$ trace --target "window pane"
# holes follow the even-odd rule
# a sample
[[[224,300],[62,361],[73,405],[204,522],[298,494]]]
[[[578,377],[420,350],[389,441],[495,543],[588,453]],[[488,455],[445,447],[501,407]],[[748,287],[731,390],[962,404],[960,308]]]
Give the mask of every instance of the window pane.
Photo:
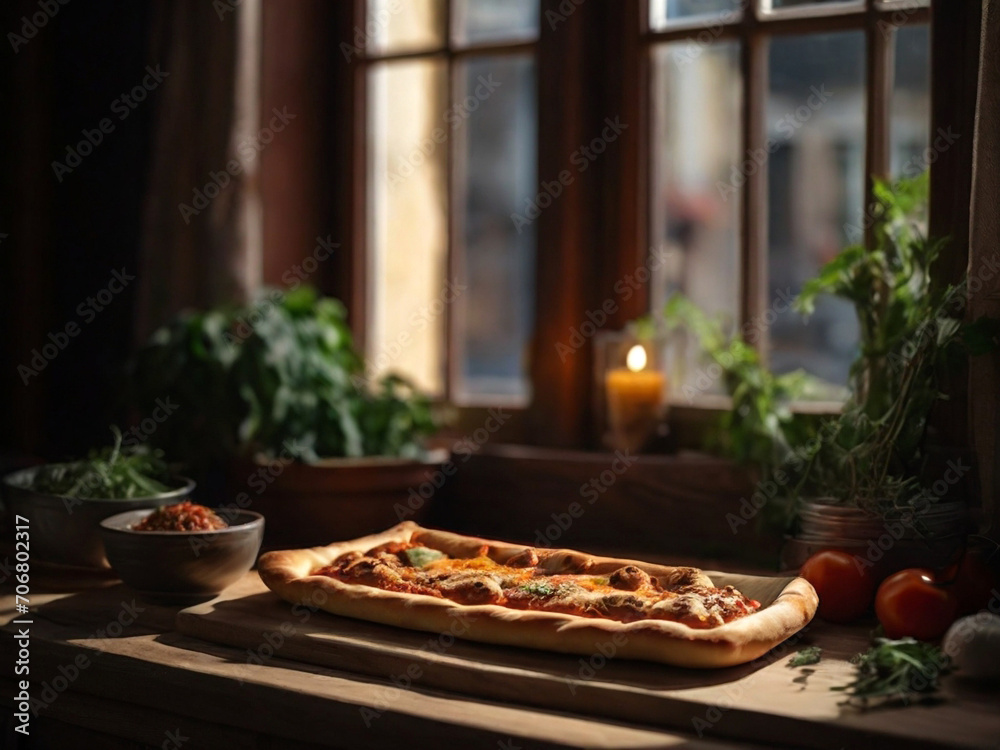
[[[445,0],[368,0],[366,28],[358,31],[367,41],[369,54],[380,54],[443,47],[445,39]],[[352,44],[357,44],[357,40],[352,40]]]
[[[927,168],[936,155],[925,152],[929,143],[930,113],[930,37],[928,26],[911,24],[900,27],[895,33],[894,82],[890,111],[890,137],[891,175],[913,177]],[[941,148],[947,148],[949,144],[947,139],[940,142]]]
[[[394,371],[411,378],[421,387],[435,394],[443,393],[444,321],[447,233],[446,210],[446,144],[441,145],[446,129],[447,98],[445,66],[441,61],[421,60],[416,61],[377,63],[370,68],[369,85],[369,313],[368,357],[371,375]]]
[[[853,3],[849,0],[762,0],[762,4],[765,10],[772,9],[780,9],[807,6],[848,5],[848,4],[863,7],[864,3],[863,0],[855,0]]]
[[[811,277],[849,242],[860,241],[863,209],[865,130],[865,39],[862,31],[771,38],[769,54],[769,93],[767,102],[769,239],[768,273],[770,299],[776,301],[798,292],[803,282]],[[781,313],[770,327],[771,365],[777,373],[802,368],[836,385],[846,384],[849,364],[857,345],[857,325],[852,307],[846,302],[824,298],[817,303],[815,314],[806,323],[792,311]]]
[[[651,297],[654,312],[660,310],[669,294],[680,289],[706,311],[737,322],[740,294],[739,224],[742,181],[733,177],[736,165],[741,164],[741,79],[738,42],[717,43],[698,49],[694,55],[688,41],[660,45],[653,50],[653,174],[651,202],[653,220],[652,237],[664,263],[655,267]],[[690,362],[684,370],[693,376],[695,369]]]
[[[458,66],[456,96],[452,110],[464,114],[451,125],[457,132],[455,205],[458,212],[455,247],[461,282],[468,287],[456,298],[454,323],[456,400],[467,403],[494,396],[526,401],[530,395],[527,373],[528,347],[533,325],[535,222],[517,222],[515,215],[525,215],[525,203],[539,191],[536,173],[536,109],[535,66],[532,57],[507,55],[472,58]]]
[[[466,44],[533,39],[538,37],[540,9],[538,0],[453,0],[454,27],[455,41],[460,44]]]
[[[742,17],[743,0],[650,0],[649,20],[652,29],[659,30],[673,24],[681,23],[688,24],[695,21],[705,21],[706,25],[717,22],[730,23],[737,21]]]

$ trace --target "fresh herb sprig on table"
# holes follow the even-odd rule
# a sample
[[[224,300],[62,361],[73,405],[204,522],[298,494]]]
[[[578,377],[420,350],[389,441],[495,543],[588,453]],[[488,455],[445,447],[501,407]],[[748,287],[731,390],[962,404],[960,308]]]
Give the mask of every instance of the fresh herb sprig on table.
[[[166,484],[170,473],[161,453],[142,446],[123,447],[121,430],[113,426],[115,441],[113,446],[91,452],[87,459],[67,463],[42,466],[36,471],[31,486],[33,490],[55,495],[86,499],[127,499],[157,495],[174,489]]]
[[[802,649],[790,658],[786,666],[793,668],[807,666],[818,663],[821,660],[822,648],[818,646],[810,646]]]
[[[849,701],[867,707],[869,701],[876,699],[887,701],[906,701],[915,696],[922,697],[938,691],[940,676],[948,673],[951,669],[950,660],[938,647],[910,638],[895,640],[877,638],[871,648],[855,658],[856,673],[854,681],[844,686],[837,686],[830,689],[846,692]]]

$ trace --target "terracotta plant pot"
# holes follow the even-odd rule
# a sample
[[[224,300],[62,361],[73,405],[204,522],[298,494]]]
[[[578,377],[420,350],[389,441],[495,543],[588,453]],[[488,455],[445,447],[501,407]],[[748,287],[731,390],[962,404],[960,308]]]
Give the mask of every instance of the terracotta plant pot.
[[[266,518],[264,549],[320,546],[383,530],[403,520],[418,521],[426,515],[433,493],[445,478],[440,466],[448,459],[448,451],[433,451],[425,461],[377,457],[357,459],[329,459],[313,464],[263,459],[233,461],[228,468],[229,501],[222,506],[233,502],[241,509],[259,512]]]
[[[961,549],[970,526],[967,506],[960,502],[938,502],[915,518],[883,518],[854,507],[832,504],[819,498],[805,503],[799,515],[800,527],[796,535],[787,541],[782,551],[782,567],[787,570],[798,569],[812,554],[825,549],[841,550],[855,556],[861,565],[870,567],[878,580],[906,567],[943,567],[952,562]]]

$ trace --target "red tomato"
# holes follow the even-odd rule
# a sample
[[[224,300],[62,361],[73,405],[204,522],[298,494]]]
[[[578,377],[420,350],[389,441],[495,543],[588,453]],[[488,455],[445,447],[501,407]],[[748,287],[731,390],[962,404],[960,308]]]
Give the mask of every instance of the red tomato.
[[[875,583],[868,571],[870,568],[857,565],[853,556],[845,552],[833,550],[824,550],[810,557],[800,570],[800,575],[813,585],[819,597],[818,614],[825,620],[837,623],[848,623],[858,618],[869,609],[875,590]]]
[[[958,599],[959,614],[970,614],[986,608],[993,594],[993,589],[998,586],[996,577],[990,568],[976,555],[972,553],[966,553],[958,565],[954,577],[954,591]]]
[[[958,599],[951,586],[938,584],[931,570],[912,568],[900,571],[887,578],[878,589],[875,601],[876,614],[887,636],[894,639],[908,636],[921,640],[934,640],[941,637],[958,615]]]

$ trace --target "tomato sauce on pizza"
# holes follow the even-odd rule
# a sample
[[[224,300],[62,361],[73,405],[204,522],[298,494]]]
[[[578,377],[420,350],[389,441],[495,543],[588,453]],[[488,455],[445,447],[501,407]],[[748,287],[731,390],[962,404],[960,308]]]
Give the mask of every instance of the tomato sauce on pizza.
[[[331,577],[346,583],[365,585],[385,590],[442,598],[466,605],[497,605],[513,609],[547,611],[628,623],[643,620],[669,620],[699,629],[714,628],[759,610],[760,603],[743,595],[732,586],[717,588],[697,584],[699,570],[679,569],[682,574],[665,583],[634,565],[625,565],[604,576],[588,573],[585,562],[576,571],[553,573],[542,564],[548,551],[527,547],[501,562],[491,558],[489,545],[483,545],[473,558],[453,558],[442,552],[414,542],[390,542],[367,550],[346,552],[312,574]]]

